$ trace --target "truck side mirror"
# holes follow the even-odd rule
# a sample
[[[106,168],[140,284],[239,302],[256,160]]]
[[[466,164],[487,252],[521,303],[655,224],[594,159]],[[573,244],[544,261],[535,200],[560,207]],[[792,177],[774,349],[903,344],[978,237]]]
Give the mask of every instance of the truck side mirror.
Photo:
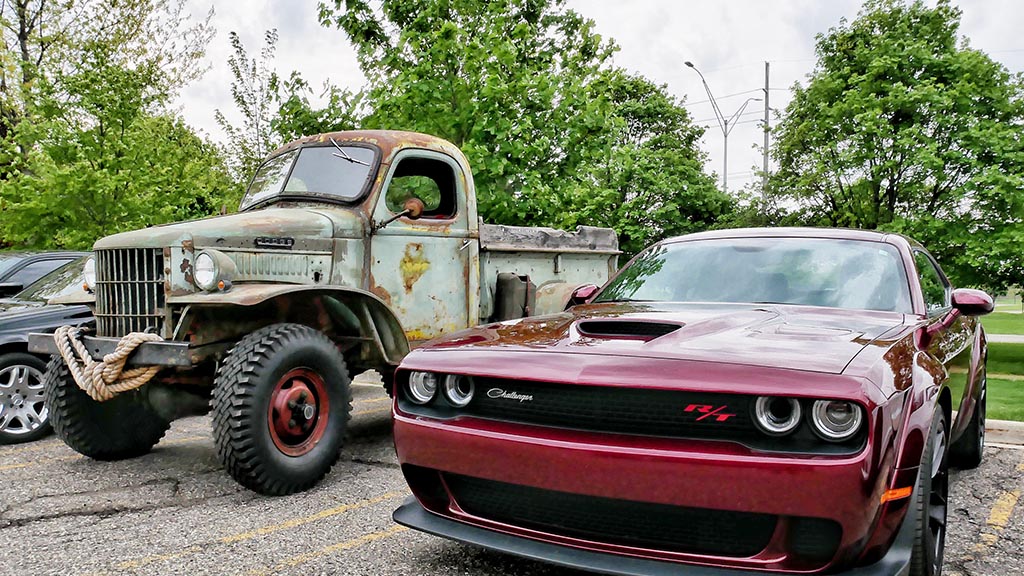
[[[415,197],[411,197],[404,202],[403,207],[403,211],[400,215],[414,220],[419,218],[425,210],[425,203],[420,199]]]
[[[576,288],[572,293],[567,306],[571,306],[588,303],[591,298],[596,294],[599,289],[598,285],[588,284]]]
[[[951,297],[952,307],[965,316],[980,316],[992,312],[994,308],[994,301],[988,294],[980,290],[962,288],[953,290]]]

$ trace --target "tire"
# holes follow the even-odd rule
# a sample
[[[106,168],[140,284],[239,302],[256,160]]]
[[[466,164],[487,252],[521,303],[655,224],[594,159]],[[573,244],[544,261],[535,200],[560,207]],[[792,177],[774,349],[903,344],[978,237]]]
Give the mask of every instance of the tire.
[[[46,362],[31,354],[16,352],[0,355],[0,442],[9,444],[33,441],[50,433],[52,429],[49,419],[49,412],[45,399],[43,387],[43,380],[46,369]]]
[[[343,357],[332,341],[315,329],[300,324],[275,324],[253,332],[242,339],[231,349],[218,370],[212,404],[214,436],[220,460],[234,479],[247,488],[266,495],[283,495],[305,490],[313,486],[325,476],[339,457],[351,410],[350,380]]]
[[[940,574],[943,559],[948,507],[948,433],[944,416],[940,408],[933,417],[928,439],[920,464],[913,506],[908,515],[908,520],[915,521],[915,537],[912,549],[910,572],[910,576],[936,576]]]
[[[961,469],[972,469],[978,467],[982,461],[985,437],[987,393],[987,378],[984,372],[981,381],[981,391],[970,421],[967,428],[952,449],[951,456],[953,465]]]
[[[109,461],[131,458],[146,454],[156,445],[169,428],[170,423],[156,414],[145,400],[141,390],[134,390],[119,394],[106,402],[97,402],[90,397],[76,384],[62,358],[53,355],[48,365],[44,379],[44,389],[49,406],[51,423],[58,437],[74,450],[93,459]]]

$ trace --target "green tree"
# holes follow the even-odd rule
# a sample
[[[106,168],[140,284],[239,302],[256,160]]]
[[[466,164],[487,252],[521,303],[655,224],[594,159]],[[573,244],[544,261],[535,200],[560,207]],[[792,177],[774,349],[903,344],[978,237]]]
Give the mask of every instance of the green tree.
[[[232,76],[231,95],[242,122],[236,126],[218,109],[215,114],[215,119],[227,135],[226,148],[232,172],[239,181],[246,182],[269,153],[285,143],[305,135],[356,128],[362,119],[361,102],[362,96],[326,83],[319,96],[327,102],[322,108],[315,107],[311,99],[314,92],[308,83],[294,70],[287,80],[282,80],[274,68],[273,63],[279,36],[275,28],[265,32],[263,46],[258,55],[250,58],[237,33],[230,32],[229,37],[233,52],[228,61]]]
[[[719,190],[714,179],[703,170],[706,155],[697,146],[704,129],[695,125],[682,103],[668,94],[665,86],[659,86],[644,78],[615,69],[604,72],[595,90],[610,102],[607,142],[603,158],[595,154],[588,182],[565,199],[566,210],[560,224],[569,227],[579,224],[606,225],[613,223],[619,234],[620,248],[628,254],[633,254],[650,244],[663,238],[707,229],[730,213],[735,205],[733,199]]]
[[[920,1],[870,0],[853,22],[844,22],[817,38],[817,64],[806,86],[795,85],[793,100],[775,131],[774,155],[781,168],[772,176],[771,191],[777,200],[799,207],[791,217],[803,223],[901,231],[915,237],[931,248],[956,283],[1000,289],[1024,279],[1024,253],[1019,249],[1024,238],[1024,156],[1020,134],[1024,118],[1024,85],[1019,75],[1012,75],[1002,66],[958,37],[961,12],[944,0],[931,7]]]
[[[52,82],[40,77],[29,119],[19,123],[13,133],[17,139],[34,143],[25,156],[13,164],[12,177],[0,182],[0,196],[3,200],[0,234],[8,243],[26,247],[88,248],[96,238],[116,232],[216,213],[229,200],[236,202],[240,194],[228,173],[217,147],[199,138],[181,119],[161,111],[168,94],[152,90],[153,86],[167,85],[162,67],[152,61],[128,69],[119,64],[109,44],[93,44],[73,72],[56,74]]]
[[[369,80],[367,127],[415,130],[440,136],[460,146],[473,165],[480,212],[488,220],[510,224],[556,224],[562,217],[562,207],[553,191],[569,189],[586,178],[594,155],[605,151],[610,103],[595,90],[600,70],[615,48],[594,32],[592,22],[565,8],[563,0],[385,0],[376,9],[366,0],[337,0],[320,4],[322,24],[339,26],[356,46],[362,70]]]

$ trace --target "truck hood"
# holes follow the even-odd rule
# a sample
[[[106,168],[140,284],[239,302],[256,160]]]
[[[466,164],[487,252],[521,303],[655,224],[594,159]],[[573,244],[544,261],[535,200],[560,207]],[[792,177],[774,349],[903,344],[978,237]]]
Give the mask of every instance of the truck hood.
[[[487,325],[455,333],[431,343],[423,351],[459,348],[494,348],[617,356],[704,361],[840,374],[856,355],[869,344],[904,321],[904,315],[899,313],[775,305],[610,303],[575,307],[566,313]]]
[[[139,230],[120,233],[100,239],[94,244],[94,249],[128,248],[157,248],[181,244],[184,240],[191,240],[200,245],[215,245],[219,239],[252,238],[261,236],[307,238],[363,237],[364,220],[354,211],[331,206],[271,208],[157,226]]]

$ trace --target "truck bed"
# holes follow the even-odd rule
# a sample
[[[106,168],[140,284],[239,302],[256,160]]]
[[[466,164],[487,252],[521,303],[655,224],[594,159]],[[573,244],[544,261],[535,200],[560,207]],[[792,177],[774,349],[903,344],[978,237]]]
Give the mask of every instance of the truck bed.
[[[479,229],[481,251],[506,252],[562,252],[569,253],[579,251],[600,254],[619,254],[616,232],[608,228],[580,226],[573,232],[544,227],[526,227],[486,224],[481,223]]]

